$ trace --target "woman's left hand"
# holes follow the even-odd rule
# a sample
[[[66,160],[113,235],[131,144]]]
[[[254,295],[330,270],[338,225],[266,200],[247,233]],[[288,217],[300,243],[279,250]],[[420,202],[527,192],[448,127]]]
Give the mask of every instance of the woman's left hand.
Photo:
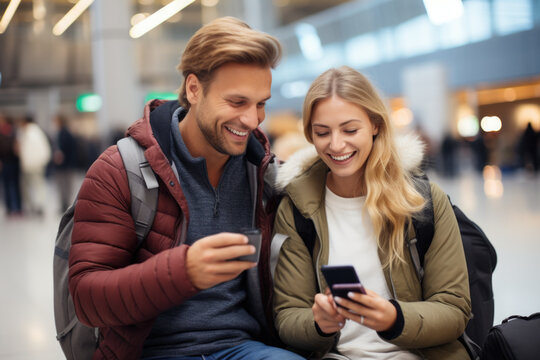
[[[397,311],[394,305],[389,301],[370,290],[366,289],[366,295],[354,292],[349,293],[349,298],[333,298],[341,307],[338,306],[338,313],[346,318],[368,327],[376,331],[385,331],[390,329],[394,324],[397,317]]]

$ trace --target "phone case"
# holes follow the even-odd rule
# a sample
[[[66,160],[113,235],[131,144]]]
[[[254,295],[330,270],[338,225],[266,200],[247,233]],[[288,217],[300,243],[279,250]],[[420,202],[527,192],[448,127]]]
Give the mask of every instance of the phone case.
[[[332,289],[332,286],[336,284],[351,283],[361,283],[354,268],[352,265],[324,265],[320,268],[323,274],[330,289]]]
[[[350,283],[348,284],[337,284],[333,285],[332,290],[332,295],[347,299],[348,299],[348,293],[351,292],[366,294],[366,293],[365,289],[361,283]]]
[[[248,243],[256,247],[255,253],[249,255],[241,256],[234,260],[243,261],[258,262],[259,258],[260,250],[262,239],[262,235],[260,229],[251,229],[242,232],[248,237]]]

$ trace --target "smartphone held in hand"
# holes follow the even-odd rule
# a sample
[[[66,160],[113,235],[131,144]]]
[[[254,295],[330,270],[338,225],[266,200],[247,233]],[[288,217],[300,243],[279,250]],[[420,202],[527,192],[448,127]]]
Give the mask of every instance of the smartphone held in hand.
[[[241,232],[248,237],[248,244],[255,246],[256,251],[252,254],[247,255],[236,258],[233,260],[243,261],[258,262],[259,258],[262,239],[262,234],[260,229],[248,229]]]
[[[352,292],[367,294],[353,266],[351,265],[341,265],[337,266],[327,265],[323,265],[321,269],[331,292],[334,297],[348,298],[347,293]]]
[[[348,298],[348,293],[352,292],[357,293],[366,294],[366,292],[364,286],[360,283],[348,283],[346,284],[337,284],[333,285],[331,292],[332,292],[333,296],[344,298]]]

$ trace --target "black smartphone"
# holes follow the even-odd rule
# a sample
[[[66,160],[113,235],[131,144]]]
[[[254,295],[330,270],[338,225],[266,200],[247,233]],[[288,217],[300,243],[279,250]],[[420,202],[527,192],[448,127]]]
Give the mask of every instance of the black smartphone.
[[[323,274],[333,296],[337,296],[347,298],[347,294],[349,291],[366,293],[355,270],[352,265],[340,265],[336,266],[330,265],[324,265],[320,268]],[[349,290],[345,289],[349,288]]]
[[[262,239],[262,234],[260,229],[248,229],[241,232],[248,237],[248,244],[255,246],[256,250],[255,253],[243,256],[233,259],[234,260],[243,261],[258,262],[259,258]]]

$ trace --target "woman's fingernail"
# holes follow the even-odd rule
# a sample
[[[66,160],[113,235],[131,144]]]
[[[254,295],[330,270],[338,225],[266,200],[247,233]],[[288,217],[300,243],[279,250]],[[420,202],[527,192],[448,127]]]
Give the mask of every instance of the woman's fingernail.
[[[337,324],[341,327],[345,326],[344,325],[344,324],[340,322],[340,323]]]
[[[334,297],[334,301],[335,301],[339,303],[343,300],[339,297]]]

